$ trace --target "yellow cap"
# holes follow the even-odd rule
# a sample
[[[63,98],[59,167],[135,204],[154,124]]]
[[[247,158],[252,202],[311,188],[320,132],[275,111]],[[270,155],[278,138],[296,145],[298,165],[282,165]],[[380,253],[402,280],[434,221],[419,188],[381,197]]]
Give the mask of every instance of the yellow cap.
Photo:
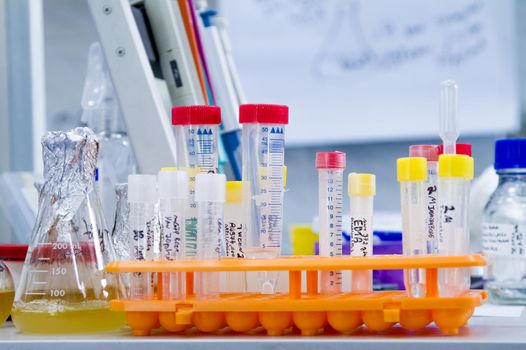
[[[162,166],[161,171],[177,171],[177,167],[163,167]]]
[[[404,158],[399,158],[397,161],[397,178],[399,182],[406,181],[423,181],[427,180],[427,162],[426,158],[422,157],[406,157]]]
[[[376,178],[374,174],[350,173],[348,176],[348,196],[374,196],[376,193]]]
[[[468,180],[473,179],[474,173],[474,161],[472,157],[466,155],[456,154],[443,154],[439,156],[438,171],[438,177],[451,177],[462,178]]]
[[[233,203],[231,202],[235,202],[237,203],[242,202],[243,196],[243,181],[227,181],[226,184],[226,202]]]

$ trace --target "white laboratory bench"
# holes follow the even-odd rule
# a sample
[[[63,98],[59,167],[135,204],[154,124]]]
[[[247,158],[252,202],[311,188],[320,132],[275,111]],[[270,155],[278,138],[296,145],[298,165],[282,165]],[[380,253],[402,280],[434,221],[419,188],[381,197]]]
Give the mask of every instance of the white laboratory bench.
[[[409,333],[397,327],[382,335],[376,335],[365,330],[359,330],[353,335],[330,334],[313,337],[304,337],[292,334],[280,337],[270,337],[259,335],[237,335],[231,334],[213,335],[183,335],[159,334],[147,337],[134,337],[128,329],[114,333],[82,335],[52,336],[20,334],[9,321],[4,327],[0,327],[0,350],[55,350],[60,349],[77,350],[152,350],[169,348],[183,350],[240,350],[255,349],[318,350],[347,349],[401,350],[422,349],[428,350],[443,349],[460,349],[464,350],[477,349],[526,349],[526,311],[520,317],[473,317],[469,323],[469,327],[462,328],[459,335],[453,336],[440,335],[435,327],[430,327],[418,333]]]

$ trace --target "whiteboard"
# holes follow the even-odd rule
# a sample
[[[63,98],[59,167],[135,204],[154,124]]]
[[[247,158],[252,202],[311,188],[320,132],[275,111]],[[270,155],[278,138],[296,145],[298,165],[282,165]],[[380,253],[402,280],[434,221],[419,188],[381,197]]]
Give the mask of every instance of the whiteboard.
[[[484,134],[516,130],[519,126],[519,109],[516,65],[514,7],[513,0],[252,0],[222,0],[221,13],[227,18],[234,56],[247,97],[251,103],[282,103],[290,106],[290,124],[287,130],[288,145],[322,144],[437,137],[439,85],[445,79],[455,79],[459,85],[459,126],[461,135]]]

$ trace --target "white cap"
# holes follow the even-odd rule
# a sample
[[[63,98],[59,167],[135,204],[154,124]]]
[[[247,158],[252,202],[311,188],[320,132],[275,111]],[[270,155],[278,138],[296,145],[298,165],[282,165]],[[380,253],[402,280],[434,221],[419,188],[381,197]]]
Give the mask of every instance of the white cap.
[[[198,202],[208,201],[215,202],[225,202],[226,196],[226,176],[223,174],[211,174],[201,173],[196,175],[195,188],[195,200]]]
[[[157,202],[158,198],[157,196],[156,181],[156,175],[128,175],[128,202],[130,203]]]
[[[185,199],[188,197],[189,189],[189,182],[187,173],[184,171],[178,170],[166,170],[162,169],[158,174],[158,190],[159,198],[164,199],[168,199],[172,198],[179,199]]]

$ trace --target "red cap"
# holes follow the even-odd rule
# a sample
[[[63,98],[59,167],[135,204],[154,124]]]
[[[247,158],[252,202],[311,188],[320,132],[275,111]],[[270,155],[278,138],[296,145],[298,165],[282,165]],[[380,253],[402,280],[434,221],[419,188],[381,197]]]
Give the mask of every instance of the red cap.
[[[424,144],[420,145],[410,145],[409,148],[409,156],[412,157],[423,157],[427,159],[427,161],[438,161],[439,152],[438,154],[439,147],[438,145]]]
[[[288,106],[283,105],[263,104],[242,104],[239,109],[239,123],[254,123],[277,124],[288,124]]]
[[[456,154],[466,155],[472,157],[472,145],[467,143],[457,143],[456,146]],[[442,143],[439,147],[438,153],[439,155],[443,154],[443,147]]]
[[[334,151],[336,152],[316,152],[316,168],[320,169],[345,169],[346,165],[346,154],[343,152]]]
[[[25,260],[28,248],[28,245],[10,244],[3,244],[1,245],[0,246],[0,260],[6,260],[23,261]]]
[[[215,124],[221,124],[221,112],[220,107],[216,106],[200,105],[196,105],[194,106],[176,106],[172,107],[172,125],[192,125]]]

